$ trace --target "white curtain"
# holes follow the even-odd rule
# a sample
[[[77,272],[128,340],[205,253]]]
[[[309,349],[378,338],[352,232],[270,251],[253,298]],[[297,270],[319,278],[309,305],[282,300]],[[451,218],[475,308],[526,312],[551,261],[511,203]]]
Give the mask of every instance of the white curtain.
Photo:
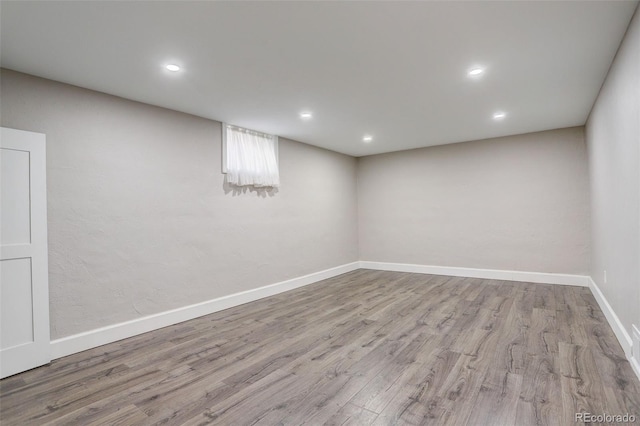
[[[279,187],[279,174],[277,158],[277,138],[271,135],[263,134],[249,130],[227,125],[225,127],[226,137],[227,180],[231,184],[239,186],[274,187]]]

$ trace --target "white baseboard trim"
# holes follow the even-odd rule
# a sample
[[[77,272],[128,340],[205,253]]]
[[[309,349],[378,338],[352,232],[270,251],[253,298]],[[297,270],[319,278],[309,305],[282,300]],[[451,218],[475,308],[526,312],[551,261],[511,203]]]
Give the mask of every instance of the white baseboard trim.
[[[640,360],[633,356],[631,338],[600,290],[590,277],[575,275],[465,268],[446,267],[379,262],[361,261],[347,264],[281,282],[199,303],[100,328],[51,341],[51,350],[52,360],[144,333],[274,295],[359,269],[368,269],[490,279],[582,286],[590,287],[598,303],[630,361],[635,372],[640,379]]]
[[[617,339],[622,347],[625,354],[630,363],[633,370],[640,381],[640,356],[636,356],[640,353],[640,348],[637,347],[640,341],[640,331],[636,328],[632,326],[632,333],[637,334],[637,338],[633,340],[598,286],[591,277],[589,280],[589,286],[600,308],[604,314]],[[636,346],[634,349],[634,340]]]
[[[589,278],[589,286],[596,300],[624,351],[628,359],[632,357],[632,339],[606,298],[592,278]]]
[[[364,269],[369,269],[402,272],[406,272],[476,278],[506,280],[513,281],[552,284],[579,286],[588,287],[590,278],[588,276],[564,274],[532,272],[519,271],[484,269],[423,265],[365,261],[360,261],[360,267]]]
[[[103,345],[202,316],[274,295],[359,269],[359,262],[351,263],[273,284],[199,303],[100,328],[58,339],[51,341],[51,348],[52,360]]]
[[[630,361],[631,365],[639,379],[640,379],[640,330],[634,325],[632,325],[632,351],[631,349],[632,355]]]
[[[640,363],[637,358],[632,356],[629,360],[633,370],[640,381]]]

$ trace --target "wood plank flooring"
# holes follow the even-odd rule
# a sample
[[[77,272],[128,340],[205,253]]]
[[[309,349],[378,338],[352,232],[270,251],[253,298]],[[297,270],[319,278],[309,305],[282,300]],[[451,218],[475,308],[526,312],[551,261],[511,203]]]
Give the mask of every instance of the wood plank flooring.
[[[584,288],[365,270],[359,270],[309,286],[53,361],[51,364],[0,381],[0,421],[3,425],[205,425],[302,425],[575,425],[574,413],[634,414],[640,424],[640,385],[589,289]]]

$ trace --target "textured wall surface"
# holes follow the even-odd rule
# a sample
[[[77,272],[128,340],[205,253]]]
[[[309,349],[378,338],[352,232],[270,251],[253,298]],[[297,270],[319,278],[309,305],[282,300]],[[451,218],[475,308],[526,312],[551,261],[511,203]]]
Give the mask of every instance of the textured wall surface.
[[[582,127],[420,149],[356,159],[281,138],[280,143],[281,187],[277,192],[235,191],[225,186],[221,172],[220,123],[6,70],[2,70],[2,126],[46,133],[48,154],[48,199],[52,338],[57,338],[258,287],[358,260],[559,273],[583,274],[588,272],[590,216],[586,149]]]
[[[586,128],[592,200],[592,235],[593,245],[591,275],[631,336],[631,324],[640,327],[640,14],[637,9],[588,120]],[[603,281],[605,269],[607,273],[607,282]]]
[[[586,149],[582,127],[572,128],[392,153],[360,158],[358,172],[360,260],[430,265],[557,273],[584,274],[588,272],[589,246],[589,200]]]
[[[278,282],[357,260],[356,159],[296,142],[280,139],[281,187],[277,193],[235,192],[224,186],[221,171],[221,132],[220,123],[6,70],[1,70],[2,126],[47,134],[48,212],[50,292],[52,339]]]

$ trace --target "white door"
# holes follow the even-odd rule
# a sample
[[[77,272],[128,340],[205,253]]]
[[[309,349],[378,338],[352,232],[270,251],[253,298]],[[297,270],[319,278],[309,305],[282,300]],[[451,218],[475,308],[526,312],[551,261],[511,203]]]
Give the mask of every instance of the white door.
[[[0,128],[0,340],[0,379],[47,363],[51,360],[50,353],[48,279],[46,196],[46,164],[45,135],[41,134],[5,128]]]

